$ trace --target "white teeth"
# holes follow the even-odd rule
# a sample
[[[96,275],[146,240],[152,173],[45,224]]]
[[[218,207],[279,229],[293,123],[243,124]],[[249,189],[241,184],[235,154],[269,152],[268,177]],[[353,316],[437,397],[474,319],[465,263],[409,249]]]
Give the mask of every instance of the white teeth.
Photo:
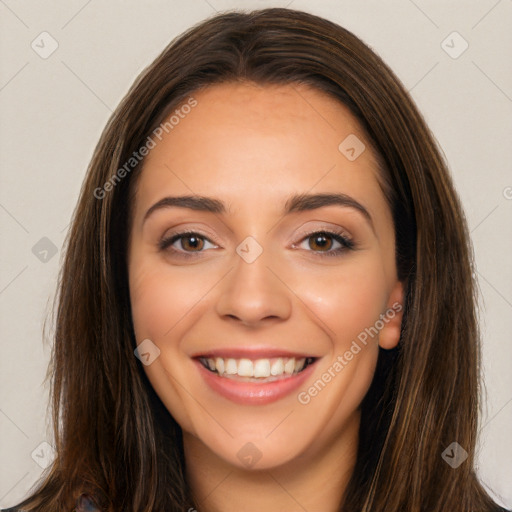
[[[216,369],[220,375],[224,373],[225,364],[224,366],[224,359],[217,357],[215,360]]]
[[[201,358],[203,365],[222,376],[232,376],[237,375],[241,377],[267,378],[273,376],[291,375],[298,373],[304,369],[306,365],[306,358],[297,359],[293,358],[282,357],[267,359],[264,358],[253,361],[247,358],[236,359],[232,358],[225,359],[220,356],[215,358]]]
[[[282,358],[278,358],[278,359],[274,361],[271,367],[270,373],[274,376],[277,375],[282,375],[284,371],[284,365],[283,360]]]
[[[228,359],[226,363],[225,372],[230,375],[234,375],[238,373],[237,363],[235,359]]]
[[[284,366],[284,372],[288,374],[292,374],[294,372],[295,366],[295,360],[296,359],[292,358],[288,360]]]
[[[303,369],[305,364],[306,359],[304,358],[300,358],[302,359],[298,359],[295,363],[294,370],[296,373]]]
[[[252,377],[253,375],[253,364],[251,360],[247,359],[240,359],[239,363],[238,364],[238,374],[239,376],[248,377]]]
[[[257,360],[254,364],[254,377],[269,377],[270,375],[270,361],[267,359],[259,359],[261,360]]]

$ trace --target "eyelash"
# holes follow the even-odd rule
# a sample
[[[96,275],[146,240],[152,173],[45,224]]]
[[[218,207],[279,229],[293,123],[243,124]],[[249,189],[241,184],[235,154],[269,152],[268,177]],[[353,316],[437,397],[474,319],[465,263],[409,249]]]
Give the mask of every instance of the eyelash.
[[[352,239],[341,233],[327,230],[319,230],[308,233],[300,241],[300,243],[316,235],[325,235],[332,238],[342,246],[334,250],[324,251],[310,251],[321,257],[330,257],[339,256],[347,250],[352,250],[355,248],[355,244]],[[188,236],[192,236],[212,242],[206,237],[194,231],[183,231],[162,239],[158,244],[160,251],[164,251],[170,248],[172,252],[179,255],[184,258],[193,258],[198,253],[205,252],[203,251],[192,251],[192,252],[173,249],[172,244],[181,238],[185,238]]]

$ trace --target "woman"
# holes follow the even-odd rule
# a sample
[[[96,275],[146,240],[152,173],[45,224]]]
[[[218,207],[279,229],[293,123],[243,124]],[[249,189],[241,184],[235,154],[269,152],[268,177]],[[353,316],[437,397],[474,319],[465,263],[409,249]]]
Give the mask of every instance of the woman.
[[[110,120],[94,153],[74,216],[61,278],[53,361],[53,403],[57,458],[38,489],[17,508],[24,510],[189,511],[237,510],[408,511],[502,511],[485,492],[473,469],[477,426],[479,345],[468,231],[450,176],[424,120],[391,70],[353,34],[329,21],[288,8],[249,12],[221,14],[195,27],[173,42],[139,77]]]

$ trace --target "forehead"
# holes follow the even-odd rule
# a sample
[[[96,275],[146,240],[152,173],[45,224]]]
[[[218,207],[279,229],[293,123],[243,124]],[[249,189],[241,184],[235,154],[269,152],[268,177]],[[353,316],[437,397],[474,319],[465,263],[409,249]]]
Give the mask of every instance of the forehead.
[[[180,110],[180,106],[175,107],[181,114],[175,123],[147,155],[137,189],[138,200],[144,202],[158,200],[167,186],[167,192],[220,196],[230,203],[243,201],[248,207],[254,201],[272,198],[281,203],[281,197],[292,192],[330,192],[337,191],[354,194],[381,194],[376,159],[357,121],[343,104],[317,89],[298,84],[280,85],[263,85],[236,82],[210,86],[192,94],[197,103],[193,108]]]

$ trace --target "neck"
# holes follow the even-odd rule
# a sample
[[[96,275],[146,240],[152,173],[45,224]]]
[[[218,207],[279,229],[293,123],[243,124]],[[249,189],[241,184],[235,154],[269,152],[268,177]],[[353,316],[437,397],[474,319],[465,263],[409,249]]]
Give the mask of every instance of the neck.
[[[325,512],[338,512],[348,483],[353,472],[356,460],[360,415],[356,414],[344,426],[342,431],[326,443],[323,438],[323,446],[310,446],[299,456],[280,466],[263,470],[249,470],[232,465],[216,455],[197,438],[185,432],[183,436],[187,477],[200,512],[258,512],[262,510],[273,512],[285,510],[321,510]]]

